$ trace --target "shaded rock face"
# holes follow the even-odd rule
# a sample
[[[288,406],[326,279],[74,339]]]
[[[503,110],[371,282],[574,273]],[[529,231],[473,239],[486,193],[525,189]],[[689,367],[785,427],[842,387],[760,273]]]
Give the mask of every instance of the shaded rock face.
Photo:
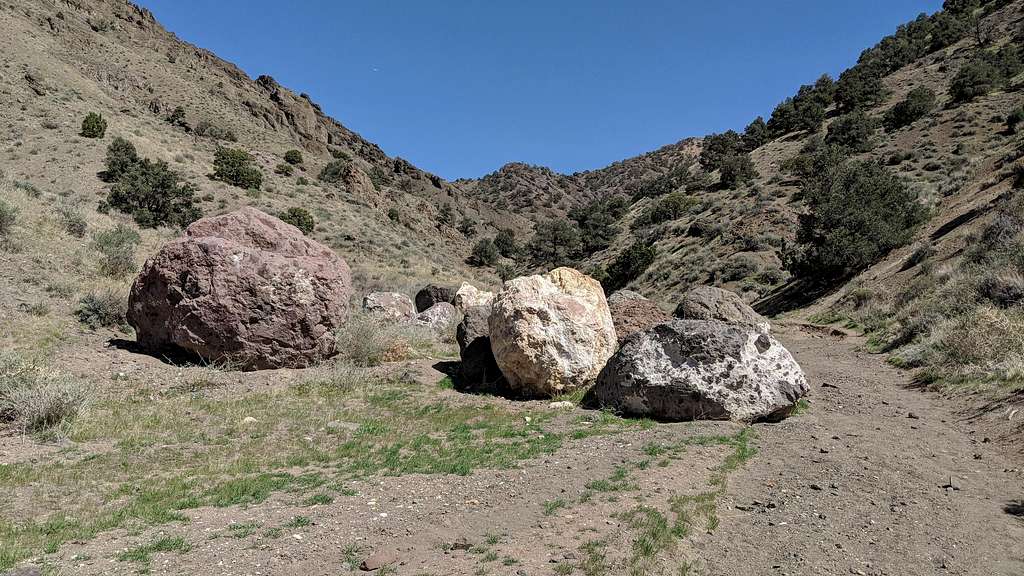
[[[423,312],[437,304],[442,303],[451,303],[455,295],[455,289],[450,287],[446,287],[430,284],[425,287],[418,292],[415,297],[416,312]]]
[[[497,363],[513,390],[525,396],[548,396],[590,385],[615,349],[617,342],[613,321],[600,284],[595,280],[571,268],[558,268],[546,274],[518,278],[508,281],[493,303],[489,324],[492,351]]]
[[[428,327],[438,333],[443,333],[447,331],[452,327],[456,325],[458,313],[454,306],[447,302],[440,302],[420,313],[415,318],[415,324]]]
[[[479,290],[473,285],[466,283],[462,283],[455,293],[452,299],[452,303],[459,311],[463,313],[471,307],[491,304],[495,297],[493,292]]]
[[[635,292],[627,290],[621,290],[612,294],[607,300],[620,346],[628,336],[636,332],[644,331],[656,325],[673,320],[671,316],[662,310],[653,302]]]
[[[713,320],[676,320],[632,335],[609,361],[585,399],[587,404],[611,408],[626,414],[665,420],[726,419],[742,421],[775,420],[786,416],[809,389],[803,372],[790,353],[768,333],[753,325],[731,324]]]
[[[460,350],[461,361],[458,376],[460,388],[477,391],[485,391],[507,388],[507,384],[496,362],[491,349],[491,341],[489,335],[489,320],[492,308],[488,305],[469,307],[457,329],[456,337]]]
[[[366,312],[375,316],[382,320],[390,322],[403,322],[412,320],[416,315],[412,300],[404,294],[393,292],[371,292],[364,297],[362,307]]]
[[[692,289],[685,294],[673,313],[677,318],[695,320],[717,320],[729,323],[741,323],[760,327],[766,331],[770,329],[770,323],[744,302],[740,296],[730,291],[710,286],[701,286]]]
[[[335,353],[333,332],[346,320],[352,290],[349,266],[329,248],[304,236],[298,229],[256,209],[245,208],[225,215],[202,219],[189,226],[183,237],[169,243],[147,262],[131,288],[127,317],[141,345],[152,350],[180,349],[209,361],[227,360],[246,370],[283,367],[304,367]]]

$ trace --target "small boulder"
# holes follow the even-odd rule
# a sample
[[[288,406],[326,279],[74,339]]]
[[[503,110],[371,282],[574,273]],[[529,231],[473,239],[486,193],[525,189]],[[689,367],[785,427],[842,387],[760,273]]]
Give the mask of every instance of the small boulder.
[[[498,367],[491,349],[491,342],[489,336],[489,319],[492,307],[485,305],[472,307],[466,310],[463,320],[458,326],[456,333],[456,340],[459,345],[461,362],[458,377],[460,387],[469,390],[480,391],[506,388],[503,375]]]
[[[628,336],[636,332],[644,331],[658,324],[671,321],[672,317],[661,309],[653,302],[638,293],[627,290],[620,290],[609,296],[607,300],[618,338],[618,344],[622,344]]]
[[[473,285],[467,283],[463,283],[455,292],[451,303],[462,313],[472,307],[492,304],[495,297],[493,292],[479,290]]]
[[[601,285],[595,280],[571,268],[558,268],[546,274],[516,278],[505,283],[503,290],[494,300],[489,323],[491,346],[497,364],[513,389],[523,395],[548,397],[592,384],[598,373],[615,350],[617,343],[614,325]]]
[[[350,270],[344,260],[327,247],[303,235],[300,230],[254,208],[244,208],[231,213],[199,220],[187,227],[184,236],[163,246],[158,253],[148,260],[131,287],[126,320],[135,328],[139,345],[155,352],[184,351],[208,361],[226,360],[244,370],[307,366],[336,353],[334,332],[343,325],[348,315],[351,292]]]
[[[717,320],[729,323],[747,324],[759,327],[766,331],[770,329],[770,323],[743,301],[741,297],[733,292],[712,286],[702,286],[691,289],[687,292],[677,306],[674,312],[674,316],[681,319],[698,320]]]
[[[438,333],[442,333],[446,332],[457,323],[458,312],[453,305],[447,302],[440,302],[417,315],[415,319],[415,324],[428,327]]]
[[[418,292],[415,296],[415,304],[417,312],[423,312],[440,303],[451,303],[455,295],[455,289],[451,287],[444,287],[433,284],[429,284]]]
[[[378,551],[367,557],[361,563],[359,568],[363,571],[375,571],[390,565],[398,563],[400,559],[396,553],[392,551]]]
[[[393,292],[371,292],[364,297],[362,305],[364,311],[382,320],[392,322],[403,322],[412,320],[415,316],[415,308],[411,299],[404,294]]]
[[[809,391],[804,373],[789,352],[767,332],[749,324],[730,324],[715,320],[675,320],[632,335],[608,362],[584,401],[591,406],[611,408],[625,414],[672,421],[703,419],[725,419],[742,421],[777,420],[789,414],[799,399]]]

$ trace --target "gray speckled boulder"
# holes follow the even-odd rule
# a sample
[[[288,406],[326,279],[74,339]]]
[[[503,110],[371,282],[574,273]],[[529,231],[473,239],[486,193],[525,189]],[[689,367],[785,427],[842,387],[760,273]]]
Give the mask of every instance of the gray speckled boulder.
[[[664,420],[725,419],[742,421],[775,420],[785,417],[809,388],[803,372],[790,353],[768,333],[753,325],[731,324],[713,320],[676,320],[632,335],[606,365],[586,399],[587,404],[615,409],[621,413]]]

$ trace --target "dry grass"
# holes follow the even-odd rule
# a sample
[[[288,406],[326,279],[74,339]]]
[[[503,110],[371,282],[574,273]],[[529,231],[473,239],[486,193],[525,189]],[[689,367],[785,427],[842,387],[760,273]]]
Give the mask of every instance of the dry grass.
[[[53,432],[64,434],[74,419],[85,406],[90,395],[87,386],[82,382],[68,375],[42,365],[12,351],[0,351],[0,422],[12,423],[15,427],[26,433]]]
[[[428,327],[384,321],[366,313],[355,313],[349,318],[344,326],[336,332],[335,336],[340,358],[357,366],[375,366],[385,363],[421,358],[447,358],[457,356],[457,349],[454,344],[454,333],[440,336]]]

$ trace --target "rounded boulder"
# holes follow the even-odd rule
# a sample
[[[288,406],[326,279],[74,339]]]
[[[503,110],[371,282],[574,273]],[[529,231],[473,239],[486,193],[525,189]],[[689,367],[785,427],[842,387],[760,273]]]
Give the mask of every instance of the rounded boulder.
[[[513,390],[526,396],[547,397],[590,385],[616,348],[617,341],[614,324],[600,282],[571,268],[558,268],[546,274],[522,277],[508,281],[494,300],[489,321],[489,335],[495,360]]]
[[[143,347],[156,351],[177,349],[209,361],[227,361],[243,370],[308,366],[335,353],[334,331],[346,322],[352,290],[349,267],[344,260],[327,247],[304,236],[300,230],[254,208],[244,208],[227,214],[198,220],[187,228],[183,237],[164,245],[144,266],[131,288],[127,318]]]
[[[617,353],[610,359],[585,399],[585,403],[630,415],[672,421],[704,419],[723,419],[743,421],[777,420],[787,416],[809,389],[805,375],[789,351],[768,333],[753,325],[723,322],[715,320],[675,320],[630,336]]]

